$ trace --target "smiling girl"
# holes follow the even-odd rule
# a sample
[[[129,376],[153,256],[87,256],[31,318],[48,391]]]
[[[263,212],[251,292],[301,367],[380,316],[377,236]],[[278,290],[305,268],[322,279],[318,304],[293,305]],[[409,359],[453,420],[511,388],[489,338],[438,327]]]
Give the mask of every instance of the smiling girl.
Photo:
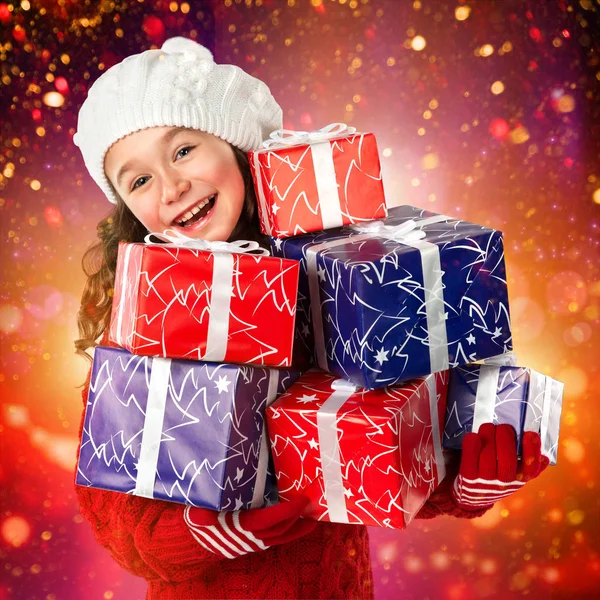
[[[115,207],[98,225],[99,241],[84,254],[83,265],[87,277],[78,318],[80,337],[75,344],[78,353],[89,358],[86,350],[99,344],[110,345],[107,337],[119,241],[142,242],[146,233],[174,229],[189,237],[217,241],[254,240],[266,246],[266,237],[261,236],[247,151],[258,148],[274,129],[282,127],[282,112],[266,85],[233,65],[216,65],[209,50],[188,39],[172,38],[159,49],[133,55],[108,70],[93,84],[79,114],[75,144],[79,147],[89,173]],[[367,527],[300,519],[305,502],[284,502],[265,508],[223,513],[98,489],[75,486],[82,515],[90,522],[96,538],[124,569],[147,580],[149,599],[220,598],[373,598],[373,588]],[[543,471],[548,461],[540,455],[540,436],[529,432],[524,435],[522,461],[517,460],[515,432],[510,426],[483,424],[478,433],[465,436],[462,455],[447,455],[447,476],[416,517],[429,518],[444,514],[467,518],[479,517],[499,499],[506,497]],[[86,406],[90,376],[82,393]]]

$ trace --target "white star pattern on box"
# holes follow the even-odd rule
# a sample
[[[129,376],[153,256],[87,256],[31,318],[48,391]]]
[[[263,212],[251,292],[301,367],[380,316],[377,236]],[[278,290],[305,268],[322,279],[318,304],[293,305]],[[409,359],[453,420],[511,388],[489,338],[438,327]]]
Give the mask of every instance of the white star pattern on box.
[[[300,493],[310,498],[314,519],[403,528],[437,485],[438,474],[435,461],[428,387],[421,378],[406,385],[369,392],[365,391],[355,394],[336,410],[336,427],[331,430],[316,418],[320,409],[332,394],[331,384],[336,377],[311,369],[278,401],[276,421],[269,415],[269,432],[280,497],[289,501]],[[337,435],[339,456],[322,456],[320,451],[322,435]],[[438,394],[446,393],[447,377],[447,373],[435,375]],[[335,504],[327,504],[325,473],[336,494]],[[315,403],[299,411],[296,404],[305,399]],[[332,462],[339,464],[340,480],[331,472]],[[341,499],[348,520],[339,520]]]
[[[229,391],[229,386],[231,383],[227,378],[226,376],[219,376],[219,379],[215,382],[215,386],[216,386],[219,393],[220,394],[224,392],[226,392],[225,393]]]
[[[318,399],[316,394],[309,395],[305,394],[298,398],[298,403],[305,404],[314,402],[318,400]]]
[[[377,353],[375,357],[375,359],[381,366],[386,360],[387,362],[388,358],[389,350],[384,350],[382,347]]]
[[[274,215],[275,214],[280,210],[280,206],[275,203],[272,206],[272,210]]]
[[[263,412],[270,379],[269,369],[259,367],[224,365],[172,359],[166,379],[152,381],[165,387],[166,398],[160,440],[152,497],[218,510],[250,507],[258,463],[258,448],[264,422]],[[148,398],[148,387],[155,364],[164,365],[164,360],[132,355],[123,349],[98,347],[95,352],[89,398],[76,477],[79,485],[109,489],[125,493],[134,493],[141,476],[148,477],[149,473],[140,457]],[[208,431],[223,443],[216,444],[209,450],[186,452]],[[298,375],[289,371],[279,371],[279,385],[286,389]],[[265,494],[274,493],[274,476],[268,473]],[[243,382],[240,390],[235,382]],[[225,397],[220,391],[230,392]]]
[[[416,251],[391,239],[374,236],[375,241],[352,238],[362,233],[347,228],[282,240],[280,255],[301,261],[301,283],[298,298],[296,343],[311,356],[324,344],[318,360],[327,362],[327,370],[362,387],[373,388],[389,385],[430,372],[428,346],[442,347],[445,341],[428,325],[426,303],[433,296],[444,301],[443,319],[445,324],[449,363],[452,367],[497,354],[512,348],[502,238],[500,232],[472,223],[452,220],[425,226],[426,240],[439,247],[442,270],[442,289],[426,290],[422,275],[413,269],[411,254]],[[309,294],[308,248],[321,244],[312,267],[319,284],[319,301],[322,317],[322,341],[302,335],[313,323]],[[411,219],[427,218],[431,215],[413,206],[394,207],[385,223],[395,227]],[[335,245],[340,239],[348,242]],[[466,353],[461,346],[470,348]]]

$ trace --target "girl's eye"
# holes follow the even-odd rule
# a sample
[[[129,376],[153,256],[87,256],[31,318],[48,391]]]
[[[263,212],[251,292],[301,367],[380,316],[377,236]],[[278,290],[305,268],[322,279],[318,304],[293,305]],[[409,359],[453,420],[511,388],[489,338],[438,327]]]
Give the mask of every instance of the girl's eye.
[[[138,178],[135,182],[134,182],[132,187],[132,191],[145,184],[146,180],[150,178],[146,176]]]
[[[193,148],[194,147],[189,146],[188,147],[184,147],[179,150],[176,155],[176,158],[182,157],[187,155]]]

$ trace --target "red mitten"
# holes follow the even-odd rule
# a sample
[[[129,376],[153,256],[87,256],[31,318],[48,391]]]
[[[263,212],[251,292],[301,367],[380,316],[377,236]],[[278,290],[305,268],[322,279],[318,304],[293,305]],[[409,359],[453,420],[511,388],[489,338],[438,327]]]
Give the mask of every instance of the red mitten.
[[[233,559],[248,553],[267,549],[272,546],[278,545],[292,541],[309,533],[317,526],[317,521],[301,519],[301,514],[310,500],[299,497],[291,501],[284,501],[270,507],[229,512],[218,512],[205,509],[187,506],[184,512],[184,519],[196,541],[207,550],[223,557]]]
[[[538,476],[549,465],[549,459],[541,454],[541,440],[539,434],[532,432],[524,432],[522,440],[522,460],[518,461],[516,435],[512,426],[504,424],[496,426],[491,423],[484,423],[479,429],[478,433],[467,433],[463,439],[460,469],[452,489],[452,499],[459,508],[466,511],[476,511],[488,508],[496,502],[509,496],[519,489],[528,481]]]

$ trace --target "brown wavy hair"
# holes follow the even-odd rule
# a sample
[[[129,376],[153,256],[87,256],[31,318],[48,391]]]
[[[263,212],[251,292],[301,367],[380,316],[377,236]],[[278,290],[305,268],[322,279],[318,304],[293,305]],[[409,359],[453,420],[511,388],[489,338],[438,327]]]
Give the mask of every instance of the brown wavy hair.
[[[85,351],[96,346],[98,340],[109,326],[111,311],[119,242],[143,242],[147,231],[141,223],[133,214],[120,197],[115,193],[118,200],[113,211],[99,223],[97,228],[99,240],[92,244],[85,252],[82,261],[82,266],[87,279],[83,291],[77,321],[80,338],[75,341],[75,353],[91,361],[92,356]],[[228,241],[243,240],[257,241],[261,246],[268,248],[268,237],[260,233],[257,204],[248,157],[246,153],[231,145],[244,182],[245,196],[241,216]]]

